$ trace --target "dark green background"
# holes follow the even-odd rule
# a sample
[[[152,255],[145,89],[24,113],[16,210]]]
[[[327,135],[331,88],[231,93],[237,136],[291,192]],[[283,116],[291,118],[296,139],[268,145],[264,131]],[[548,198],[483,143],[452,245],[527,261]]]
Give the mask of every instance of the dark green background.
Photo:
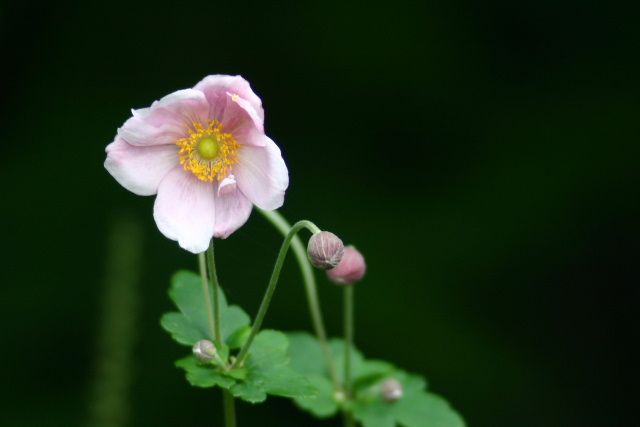
[[[0,424],[4,426],[86,426],[105,282],[107,235],[122,211],[142,227],[144,248],[135,314],[130,426],[197,426],[222,424],[218,394],[189,387],[172,361],[186,353],[159,328],[159,316],[172,308],[166,294],[170,275],[179,268],[196,269],[196,258],[159,234],[151,217],[154,197],[139,198],[120,187],[103,168],[104,149],[133,108],[140,108],[173,91],[192,86],[207,74],[242,74],[265,103],[267,133],[280,145],[290,170],[291,183],[282,212],[289,220],[309,219],[359,247],[368,261],[368,275],[357,287],[357,345],[370,357],[383,358],[429,378],[431,389],[449,399],[472,426],[630,426],[637,417],[637,354],[631,350],[638,337],[638,144],[640,112],[638,2],[554,1],[450,1],[178,2],[36,2],[9,0],[0,5],[1,88],[2,296],[0,300]],[[255,213],[247,225],[217,246],[221,280],[231,300],[255,314],[279,244],[278,235]],[[265,326],[293,330],[310,328],[295,265],[289,260]],[[338,421],[314,421],[282,399],[270,398],[265,406],[238,405],[240,426],[334,426]],[[320,287],[331,334],[340,333],[340,294],[331,284]]]

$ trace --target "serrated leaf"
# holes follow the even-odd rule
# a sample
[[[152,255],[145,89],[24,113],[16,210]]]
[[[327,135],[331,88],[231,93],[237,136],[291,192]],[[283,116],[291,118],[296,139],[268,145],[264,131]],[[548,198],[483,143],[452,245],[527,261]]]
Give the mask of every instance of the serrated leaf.
[[[461,416],[452,408],[446,400],[435,394],[425,391],[421,391],[404,397],[394,404],[393,410],[395,417],[402,426],[409,427],[464,427],[465,423]]]
[[[287,352],[291,358],[290,366],[297,371],[310,376],[315,374],[322,376],[327,376],[328,374],[321,347],[316,337],[306,332],[292,332],[287,334],[290,344]]]
[[[246,362],[247,376],[245,381],[232,387],[231,391],[236,396],[253,403],[263,401],[266,397],[266,393],[285,397],[308,398],[317,396],[318,392],[309,382],[305,376],[292,369],[289,365],[289,358],[286,351],[289,344],[286,335],[280,332],[271,330],[263,330],[256,337],[251,348],[249,357]]]
[[[369,402],[356,401],[353,407],[353,411],[355,419],[361,422],[364,427],[396,427],[395,418],[387,403],[382,401]]]
[[[238,329],[229,335],[227,342],[230,348],[236,349],[242,347],[248,338],[250,334],[252,328],[248,325]]]
[[[267,395],[263,388],[256,384],[253,379],[249,379],[245,381],[237,384],[230,389],[233,395],[246,401],[252,403],[257,403],[261,402],[265,400]]]
[[[186,373],[186,378],[191,385],[204,388],[219,386],[225,388],[229,388],[236,382],[233,378],[226,376],[220,374],[213,365],[206,365],[199,362],[194,356],[191,355],[180,359],[176,362],[176,366],[185,369]]]
[[[186,345],[193,345],[198,341],[204,339],[211,339],[208,334],[200,329],[200,327],[193,325],[190,320],[185,317],[182,313],[174,312],[167,312],[161,318],[161,326],[172,335],[173,339],[181,344]]]
[[[310,399],[306,398],[298,398],[294,399],[295,403],[301,408],[308,411],[319,418],[327,418],[336,414],[339,409],[339,405],[334,396],[334,390],[333,385],[329,379],[324,376],[317,374],[310,374],[307,377],[311,386],[318,390],[319,394],[317,398]]]
[[[418,375],[409,374],[399,369],[389,362],[378,360],[366,360],[362,354],[354,348],[352,352],[351,367],[355,400],[351,406],[353,415],[364,427],[392,427],[399,424],[405,427],[464,427],[464,419],[442,398],[425,390],[427,384],[425,379]],[[306,374],[312,385],[321,392],[317,399],[307,401],[295,399],[296,404],[302,409],[306,410],[318,417],[333,416],[340,408],[334,397],[335,391],[327,370],[321,347],[316,337],[304,332],[288,333],[291,344],[288,351],[292,358],[291,366]],[[388,378],[394,378],[402,384],[403,396],[395,402],[387,402],[381,397],[380,384]],[[328,343],[338,377],[342,379],[344,375],[344,356],[345,344],[343,340],[333,339]]]
[[[161,317],[161,326],[170,333],[175,340],[181,344],[191,346],[200,340],[206,339],[212,340],[208,318],[207,305],[203,296],[201,279],[199,275],[188,271],[179,271],[173,277],[169,295],[181,312],[170,312]],[[228,306],[224,293],[220,290],[219,297],[221,320],[221,330],[224,342],[235,331],[250,324],[250,317],[239,307],[234,305]]]
[[[458,413],[441,397],[424,390],[425,380],[421,377],[398,370],[388,377],[398,380],[402,386],[403,396],[394,402],[387,402],[380,396],[379,384],[365,390],[361,390],[354,406],[354,417],[362,423],[363,427],[389,427],[397,423],[405,427],[464,427],[464,422]]]
[[[256,349],[259,350],[263,347],[267,347],[277,349],[282,351],[286,356],[286,351],[290,344],[286,334],[279,331],[266,329],[259,332],[252,346],[252,354]],[[287,356],[287,361],[289,361],[289,357]]]
[[[245,380],[247,376],[247,372],[245,368],[235,368],[230,371],[226,372],[223,372],[223,376],[224,375],[228,376],[237,380]]]

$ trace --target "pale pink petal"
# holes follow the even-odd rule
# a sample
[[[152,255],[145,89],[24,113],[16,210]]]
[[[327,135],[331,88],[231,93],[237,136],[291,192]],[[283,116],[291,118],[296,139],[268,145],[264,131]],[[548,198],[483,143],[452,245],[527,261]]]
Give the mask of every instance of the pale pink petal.
[[[200,91],[204,93],[211,107],[210,118],[214,120],[221,120],[224,114],[224,110],[226,103],[227,92],[238,95],[242,98],[248,101],[256,112],[262,122],[264,119],[264,113],[261,100],[252,90],[248,82],[240,76],[214,75],[209,75],[192,88]]]
[[[182,166],[175,166],[160,183],[154,209],[154,217],[159,230],[167,237],[178,242],[181,247],[193,253],[199,253],[206,250],[213,235],[216,216],[214,184],[197,179],[192,173],[184,170]]]
[[[215,201],[216,217],[214,237],[222,238],[226,238],[246,223],[252,210],[252,203],[236,188],[222,195],[217,196]]]
[[[250,103],[243,99],[228,93],[227,96],[227,102],[222,121],[224,125],[223,132],[233,134],[235,140],[242,145],[251,146],[263,146],[267,144],[264,138],[264,130],[262,121],[257,115]]]
[[[180,148],[175,145],[171,146],[165,145],[142,147],[131,145],[117,135],[114,141],[106,147],[107,157],[104,165],[108,172],[125,188],[138,195],[151,195],[156,194],[160,182],[169,171],[179,163],[178,152]]]
[[[235,191],[236,187],[236,183],[235,178],[233,175],[229,175],[221,181],[220,181],[218,185],[218,189],[217,193],[219,197],[233,191]]]
[[[289,183],[288,171],[279,148],[271,139],[265,136],[266,145],[262,147],[243,146],[238,151],[239,162],[235,165],[234,173],[238,186],[244,195],[253,203],[262,209],[269,210],[276,209],[283,205],[285,191]]]
[[[169,144],[174,144],[176,139],[182,138],[188,135],[186,125],[190,125],[193,121],[201,123],[205,123],[208,117],[209,105],[202,92],[190,89],[185,89],[173,93],[153,103],[151,107],[132,111],[133,114],[118,131],[119,135],[131,144],[141,146]]]

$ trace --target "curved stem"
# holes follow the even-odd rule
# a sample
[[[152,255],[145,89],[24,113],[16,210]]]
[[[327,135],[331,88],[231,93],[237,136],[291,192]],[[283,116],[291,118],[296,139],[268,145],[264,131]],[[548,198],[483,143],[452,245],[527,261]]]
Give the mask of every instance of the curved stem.
[[[292,239],[299,230],[306,227],[312,231],[317,230],[317,227],[309,221],[303,220],[296,223],[288,232],[282,245],[273,270],[271,278],[249,336],[247,340],[241,349],[233,366],[241,366],[256,335],[260,329],[272,297],[275,291],[276,286],[283,263]]]
[[[321,346],[327,367],[329,373],[335,390],[342,392],[342,386],[337,374],[329,348],[328,341],[319,302],[314,272],[308,260],[306,249],[299,237],[295,236],[291,243],[292,249],[300,268],[306,292],[311,317],[313,326]],[[260,209],[256,209],[282,233],[285,237],[292,227],[278,211],[267,211]]]

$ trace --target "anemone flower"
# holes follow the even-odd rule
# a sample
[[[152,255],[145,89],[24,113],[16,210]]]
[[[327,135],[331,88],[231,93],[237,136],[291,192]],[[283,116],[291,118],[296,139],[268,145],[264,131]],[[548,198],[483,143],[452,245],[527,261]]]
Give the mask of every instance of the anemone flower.
[[[264,132],[264,113],[260,98],[252,91],[248,82],[239,76],[209,75],[191,89],[176,91],[155,102],[148,108],[132,110],[132,115],[118,131],[114,141],[106,147],[105,169],[125,188],[138,195],[157,195],[154,207],[154,218],[159,229],[166,237],[177,241],[182,248],[194,253],[205,252],[212,237],[226,238],[246,222],[254,205],[266,210],[278,209],[283,203],[285,190],[288,186],[288,171],[278,147]]]

